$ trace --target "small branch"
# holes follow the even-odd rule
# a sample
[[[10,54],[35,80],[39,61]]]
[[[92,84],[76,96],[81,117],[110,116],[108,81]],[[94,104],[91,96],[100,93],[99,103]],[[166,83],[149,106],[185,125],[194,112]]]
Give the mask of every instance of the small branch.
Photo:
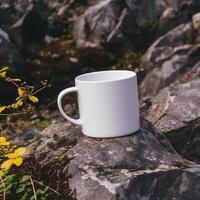
[[[29,176],[32,186],[34,194],[34,196],[35,200],[37,200],[37,197],[35,187],[32,179],[31,176]]]
[[[2,184],[4,189],[3,194],[3,200],[6,200],[6,187],[4,182],[2,178],[0,176],[0,180]]]
[[[11,80],[10,82],[16,86],[17,88],[21,87],[13,81]]]
[[[25,121],[27,122],[28,121],[27,112],[27,103],[26,98],[23,99],[24,101],[25,108],[24,106],[25,114]]]
[[[56,194],[60,195],[61,194],[52,188],[36,180],[32,179],[33,181],[42,186],[46,187],[50,190],[56,193]]]
[[[7,116],[20,115],[26,114],[26,112],[21,112],[19,113],[14,113],[4,114],[0,114],[0,116]]]
[[[46,88],[46,86],[43,86],[43,87],[34,92],[32,95],[34,95]]]

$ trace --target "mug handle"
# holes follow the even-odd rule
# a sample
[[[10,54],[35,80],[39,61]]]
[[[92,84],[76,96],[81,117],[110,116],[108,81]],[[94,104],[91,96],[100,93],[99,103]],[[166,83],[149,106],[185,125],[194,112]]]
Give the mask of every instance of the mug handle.
[[[82,125],[82,121],[79,117],[79,119],[74,119],[68,116],[65,112],[62,106],[62,100],[65,95],[73,92],[78,92],[78,88],[76,87],[73,87],[65,89],[63,91],[62,90],[58,96],[57,102],[58,106],[59,109],[64,118],[65,118],[69,121],[77,125],[81,125],[80,126]]]

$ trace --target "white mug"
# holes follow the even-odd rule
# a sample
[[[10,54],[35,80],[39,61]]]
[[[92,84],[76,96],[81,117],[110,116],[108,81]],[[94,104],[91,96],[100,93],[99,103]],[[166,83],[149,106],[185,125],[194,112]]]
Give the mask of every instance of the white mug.
[[[88,73],[79,76],[75,78],[75,87],[68,88],[63,90],[59,95],[57,101],[59,110],[64,117],[72,123],[80,125],[84,134],[91,137],[102,138],[109,138],[123,136],[131,134],[135,132],[140,128],[139,111],[138,93],[137,82],[137,78],[136,73],[131,71],[125,70],[112,70],[110,71],[104,71]],[[78,92],[78,103],[80,118],[78,119],[74,119],[68,116],[64,111],[62,105],[62,100],[65,95],[74,92]]]

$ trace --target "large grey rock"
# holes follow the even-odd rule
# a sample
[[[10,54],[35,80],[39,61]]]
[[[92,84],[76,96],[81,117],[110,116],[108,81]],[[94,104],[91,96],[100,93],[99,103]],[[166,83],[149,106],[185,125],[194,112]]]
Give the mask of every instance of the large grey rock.
[[[192,23],[188,23],[186,24],[182,24],[168,32],[168,33],[156,40],[152,46],[148,50],[142,59],[142,64],[147,72],[148,72],[146,76],[142,82],[140,86],[141,96],[153,96],[157,94],[159,90],[167,86],[173,82],[193,67],[194,67],[197,62],[199,62],[199,58],[200,46],[198,42],[196,42],[198,35],[194,29]]]
[[[173,85],[162,90],[159,93],[153,100],[152,105],[149,110],[148,118],[156,127],[159,130],[168,138],[175,149],[182,155],[187,159],[196,161],[200,162],[200,126],[200,80],[199,78],[183,84],[177,85]]]
[[[67,22],[64,23],[62,18],[59,15],[59,11],[62,7],[67,6],[70,2],[55,0],[15,0],[17,1],[7,0],[9,1],[1,0],[6,2],[0,3],[0,26],[3,26],[6,31],[8,32],[11,39],[17,46],[21,48],[30,44],[34,42],[42,42],[46,34],[55,37],[59,36],[59,34],[64,34],[66,27]]]
[[[55,174],[55,182],[57,179],[56,173],[62,176],[62,182],[65,177],[64,182],[69,182],[69,186],[76,192],[76,199],[87,200],[98,200],[102,199],[109,200],[109,199],[128,200],[137,199],[135,200],[147,199],[152,200],[157,199],[159,200],[176,198],[185,200],[189,199],[196,200],[200,198],[200,196],[198,184],[200,180],[200,170],[199,165],[193,163],[185,160],[177,154],[165,137],[157,131],[151,123],[146,120],[142,119],[140,131],[129,136],[120,138],[104,139],[96,139],[87,137],[83,135],[78,127],[72,125],[68,122],[65,123],[55,122],[42,132],[43,138],[35,145],[31,145],[28,157],[34,156],[37,163],[41,165],[41,169],[46,172],[51,172],[51,176],[49,176],[49,183],[53,174]]]
[[[200,10],[200,3],[192,0],[186,2],[177,0],[173,1],[157,0],[108,0],[100,0],[95,4],[86,9],[84,13],[79,17],[77,19],[74,24],[74,33],[77,44],[78,47],[109,46],[118,45],[119,49],[117,50],[127,50],[133,47],[137,49],[143,49],[157,36],[165,33],[178,24],[190,21],[193,14]]]
[[[33,3],[33,2],[38,1],[42,1],[40,0],[14,0],[16,1],[10,0],[1,0],[0,3],[0,26],[7,27],[13,24],[22,16],[26,13],[29,8]]]
[[[16,21],[8,30],[11,40],[21,48],[24,48],[34,42],[39,42],[43,41],[44,38],[48,28],[48,21],[47,19],[51,12],[50,8],[45,4],[42,2],[35,2],[34,4],[30,4],[23,16]]]
[[[47,166],[50,164],[55,162],[55,157],[58,156],[65,156],[61,159],[66,159],[67,157],[68,156],[62,154],[66,153],[72,146],[74,146],[79,140],[80,142],[83,136],[80,130],[77,126],[73,126],[68,122],[64,123],[58,122],[54,122],[47,128],[41,133],[42,138],[39,142],[39,144],[35,150],[31,147],[30,150],[30,154],[34,153],[34,156],[39,164],[42,166]]]
[[[4,31],[5,30],[0,29],[0,66],[8,65],[9,66],[13,66],[13,67],[18,65],[18,66],[22,64],[23,62],[23,61],[22,57],[21,57],[19,52],[15,46],[10,42],[8,34]]]

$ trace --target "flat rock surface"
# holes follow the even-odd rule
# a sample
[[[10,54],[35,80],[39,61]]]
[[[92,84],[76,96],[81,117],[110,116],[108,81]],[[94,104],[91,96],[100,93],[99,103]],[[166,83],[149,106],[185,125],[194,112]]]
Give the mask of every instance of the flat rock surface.
[[[34,156],[37,162],[44,169],[52,171],[59,166],[58,170],[64,171],[68,174],[62,177],[68,177],[69,185],[76,193],[76,199],[85,200],[98,200],[102,199],[111,200],[111,199],[126,200],[137,199],[135,200],[147,199],[151,200],[158,199],[172,199],[174,198],[186,200],[190,199],[195,200],[200,198],[200,192],[198,184],[200,180],[200,169],[198,165],[188,161],[179,156],[165,137],[155,129],[155,127],[148,121],[142,118],[141,123],[141,129],[137,132],[129,136],[119,138],[105,139],[100,139],[90,138],[83,135],[78,127],[67,123],[55,122],[42,132],[43,137],[34,148],[30,146],[32,149],[27,156]],[[58,163],[66,163],[62,167]],[[195,197],[193,194],[195,190]]]

